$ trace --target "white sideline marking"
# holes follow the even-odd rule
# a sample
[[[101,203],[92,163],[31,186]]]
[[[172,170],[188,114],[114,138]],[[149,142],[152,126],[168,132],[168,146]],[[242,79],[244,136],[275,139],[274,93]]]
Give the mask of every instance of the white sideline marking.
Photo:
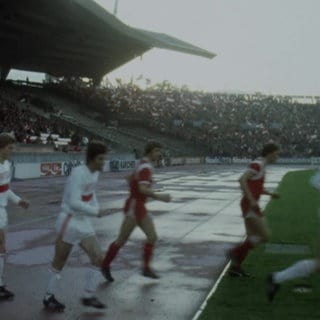
[[[209,293],[202,304],[201,305],[192,319],[193,320],[198,320],[200,317],[205,308],[206,308],[208,300],[210,299],[217,289],[222,279],[226,273],[230,265],[231,261],[229,261],[225,267]]]
[[[231,263],[231,261],[229,261],[226,265],[222,272],[204,301],[201,305],[192,319],[193,320],[198,320],[207,305],[208,300],[209,300],[216,291],[219,285],[227,271]],[[269,203],[270,199],[267,199],[269,200],[264,202],[261,207],[264,209],[265,209],[266,205]],[[282,176],[277,185],[279,185],[279,182],[282,180],[283,176]],[[246,236],[244,236],[243,240],[245,240]],[[320,211],[319,213],[319,218],[320,216]]]

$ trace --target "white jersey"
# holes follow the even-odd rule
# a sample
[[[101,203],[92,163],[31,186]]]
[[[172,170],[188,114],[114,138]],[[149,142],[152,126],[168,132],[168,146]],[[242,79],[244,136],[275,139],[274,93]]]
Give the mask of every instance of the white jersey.
[[[98,180],[99,172],[91,172],[86,165],[82,165],[73,169],[70,177],[69,177],[65,187],[62,204],[62,211],[59,216],[56,225],[56,231],[65,243],[75,244],[79,243],[84,239],[95,234],[95,232],[90,217],[98,216],[99,210],[99,206],[96,197],[95,190]]]
[[[9,161],[6,160],[2,163],[0,163],[0,208],[5,208],[7,205],[9,200],[17,204],[18,204],[21,199],[20,197],[19,197],[14,193],[10,190],[11,174],[12,173],[11,169],[11,165]]]
[[[98,171],[92,173],[86,165],[82,165],[77,167],[73,169],[71,175],[68,179],[64,192],[62,204],[62,211],[66,214],[70,214],[74,218],[80,218],[84,216],[97,216],[99,212],[99,206],[96,198],[95,189],[98,181],[99,173]]]

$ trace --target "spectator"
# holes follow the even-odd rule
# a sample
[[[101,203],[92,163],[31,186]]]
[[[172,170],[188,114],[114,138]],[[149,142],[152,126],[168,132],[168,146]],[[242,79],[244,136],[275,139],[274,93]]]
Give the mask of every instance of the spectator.
[[[175,88],[166,81],[143,90],[134,84],[123,84],[118,80],[118,86],[109,85],[105,88],[95,89],[72,83],[64,82],[56,85],[54,89],[62,92],[78,102],[100,112],[102,123],[106,121],[105,114],[109,117],[108,122],[116,121],[128,125],[142,126],[154,131],[183,139],[198,144],[206,146],[210,155],[244,157],[249,153],[252,157],[256,156],[264,143],[273,141],[281,145],[283,156],[320,156],[320,134],[317,121],[320,115],[320,101],[315,98],[312,105],[296,101],[293,97],[256,94],[218,94],[192,91],[185,87]]]
[[[317,120],[320,116],[320,99],[314,97],[312,103],[300,102],[293,97],[256,94],[227,94],[192,91],[186,87],[176,88],[166,81],[162,83],[150,86],[144,90],[132,83],[124,84],[119,80],[117,86],[108,85],[104,88],[95,88],[76,79],[72,79],[60,83],[50,84],[45,88],[75,101],[84,110],[89,110],[103,124],[107,122],[110,127],[114,124],[143,127],[160,134],[178,138],[207,148],[208,155],[217,156],[226,156],[243,157],[248,155],[255,157],[263,144],[269,142],[275,142],[281,145],[282,155],[290,157],[309,156],[320,156],[320,135]],[[27,136],[33,136],[36,132],[61,134],[67,137],[72,137],[72,145],[77,147],[83,144],[87,140],[80,135],[67,132],[57,121],[49,120],[33,115],[29,109],[21,110],[16,107],[14,102],[9,95],[2,99],[0,93],[0,131],[13,131],[18,141],[23,142],[28,142]]]

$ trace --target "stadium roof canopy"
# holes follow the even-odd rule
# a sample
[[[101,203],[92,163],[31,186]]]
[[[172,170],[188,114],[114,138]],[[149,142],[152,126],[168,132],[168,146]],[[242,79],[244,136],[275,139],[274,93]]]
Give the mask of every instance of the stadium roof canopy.
[[[213,58],[215,54],[170,36],[163,34],[132,28],[123,23],[92,0],[0,0],[0,67],[7,74],[11,68],[30,71],[43,72],[56,76],[76,76],[93,78],[98,80],[104,75],[154,47],[173,50],[209,58]]]

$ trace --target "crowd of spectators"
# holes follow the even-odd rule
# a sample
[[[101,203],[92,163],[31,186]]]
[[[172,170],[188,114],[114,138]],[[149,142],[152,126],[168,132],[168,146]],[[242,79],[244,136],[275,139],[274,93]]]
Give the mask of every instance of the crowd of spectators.
[[[28,95],[18,95],[7,87],[2,86],[0,92],[0,132],[9,132],[14,135],[18,143],[33,144],[41,145],[42,144],[46,144],[54,146],[57,148],[57,136],[64,138],[71,138],[70,146],[75,147],[79,146],[83,143],[82,138],[77,132],[69,129],[60,123],[58,119],[52,119],[40,116],[31,111],[29,103],[29,99]],[[46,139],[41,139],[41,135],[46,135]],[[79,147],[76,151],[80,151]]]
[[[64,83],[56,84],[52,88],[59,91],[78,102],[101,112],[100,120],[127,125],[143,126],[170,135],[174,135],[182,139],[207,146],[208,153],[214,156],[236,156],[241,157],[257,155],[263,144],[270,141],[280,144],[283,156],[320,156],[320,135],[318,121],[320,117],[320,102],[315,100],[313,104],[297,102],[293,97],[256,94],[221,94],[192,91],[185,87],[177,88],[166,82],[142,89],[133,83],[125,84],[118,80],[118,85],[114,86],[110,84],[102,88],[96,88],[75,83]]]
[[[182,140],[207,147],[208,155],[217,156],[232,156],[241,157],[256,156],[264,143],[273,141],[280,144],[283,156],[293,157],[306,156],[320,156],[320,135],[318,123],[320,116],[320,105],[319,100],[313,99],[312,103],[299,102],[293,97],[256,94],[228,94],[191,91],[187,87],[177,88],[166,82],[142,88],[132,83],[124,84],[119,81],[117,85],[108,84],[103,87],[95,88],[91,85],[69,81],[45,86],[47,90],[52,90],[72,100],[98,116],[99,120],[111,126],[121,125],[142,127],[159,132],[170,137],[174,135]],[[51,134],[56,134],[72,140],[71,145],[76,146],[83,145],[87,139],[74,130],[71,130],[56,119],[49,119],[36,115],[30,110],[28,97],[14,97],[1,87],[0,94],[0,131],[8,131],[13,132],[19,142],[28,143],[43,143],[40,138],[41,133],[48,133],[47,143],[55,143]],[[35,136],[38,138],[33,140],[29,139]],[[36,101],[38,105],[42,101]]]

